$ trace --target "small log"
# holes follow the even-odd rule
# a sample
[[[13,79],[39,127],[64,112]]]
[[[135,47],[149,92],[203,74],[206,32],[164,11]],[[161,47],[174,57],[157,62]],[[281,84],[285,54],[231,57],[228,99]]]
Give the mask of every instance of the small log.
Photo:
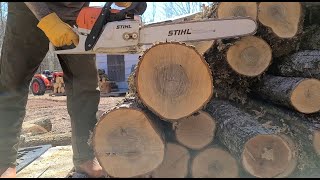
[[[92,142],[95,154],[100,164],[109,176],[114,177],[130,177],[141,176],[152,171],[162,163],[164,157],[165,147],[165,138],[161,128],[160,120],[150,112],[144,109],[134,100],[125,99],[124,101],[102,116],[96,125],[93,135]]]
[[[295,172],[292,176],[294,177],[298,174],[302,173],[306,174],[312,173],[316,171],[320,168],[320,156],[319,152],[320,148],[320,128],[315,128],[315,122],[312,122],[311,118],[309,119],[305,118],[298,113],[286,108],[274,105],[263,101],[250,98],[245,105],[241,106],[247,112],[256,117],[256,120],[260,122],[266,128],[273,129],[286,135],[290,137],[294,140],[297,151],[298,163],[296,168],[300,171]]]
[[[30,136],[41,134],[47,133],[48,131],[44,128],[38,125],[34,124],[26,124],[22,126],[22,131],[21,133],[25,135],[32,135]]]
[[[307,50],[305,51],[301,51],[293,54],[282,59],[277,61],[271,66],[270,71],[273,75],[291,77],[315,78],[320,79],[320,51],[314,50]]]
[[[276,34],[278,37],[283,38],[290,38],[294,37],[298,33],[299,27],[300,21],[301,23],[302,9],[301,4],[298,2],[260,2],[258,8],[258,18],[261,23],[265,26],[271,28],[275,35]]]
[[[43,145],[50,144],[53,146],[58,146],[71,145],[71,132],[58,134],[51,133],[49,132],[50,133],[36,135],[34,136],[24,136],[22,137],[20,142],[19,147],[26,147]]]
[[[214,119],[207,113],[203,111],[199,111],[199,112],[185,118],[183,118],[174,123],[176,140],[183,145],[191,149],[198,150],[203,148],[209,144],[213,141],[216,129],[216,123]]]
[[[277,104],[283,105],[294,109],[302,113],[308,114],[313,113],[320,111],[320,83],[319,79],[290,77],[285,77],[266,75],[257,86],[252,89],[254,93],[259,94],[262,98],[273,102]]]
[[[296,163],[295,149],[291,139],[281,134],[277,134],[272,130],[265,128],[254,119],[254,117],[241,110],[231,103],[227,101],[215,100],[210,102],[206,109],[207,112],[215,118],[218,124],[217,135],[218,139],[241,164],[248,173],[256,177],[275,177],[289,175]]]
[[[272,51],[269,45],[265,41],[260,38],[253,36],[246,36],[235,42],[235,44],[229,48],[226,55],[227,57],[227,61],[233,70],[242,75],[253,77],[253,76],[257,76],[265,72],[271,63],[272,57]]]
[[[135,74],[136,77],[135,82],[138,96],[144,104],[152,111],[161,118],[173,121],[190,115],[201,109],[210,99],[213,93],[213,81],[210,69],[208,65],[201,54],[195,50],[195,48],[181,43],[173,42],[166,43],[160,43],[153,46],[146,51],[141,58],[138,64]]]
[[[23,125],[31,124],[35,124],[42,127],[48,132],[50,132],[52,129],[52,123],[50,119],[48,118],[39,118],[41,119],[37,119],[24,122]]]
[[[218,5],[217,13],[217,17],[220,19],[225,19],[236,17],[249,17],[255,20],[257,19],[258,8],[256,2],[220,2]]]
[[[190,158],[190,154],[187,148],[184,147],[175,143],[167,143],[165,153],[164,159],[161,165],[151,173],[151,177],[154,178],[183,178],[187,177],[188,173],[189,162]]]
[[[191,170],[193,179],[194,178],[235,178],[239,177],[239,170],[237,162],[235,158],[227,151],[222,148],[218,147],[208,147],[201,151],[197,153],[197,154],[192,161]]]

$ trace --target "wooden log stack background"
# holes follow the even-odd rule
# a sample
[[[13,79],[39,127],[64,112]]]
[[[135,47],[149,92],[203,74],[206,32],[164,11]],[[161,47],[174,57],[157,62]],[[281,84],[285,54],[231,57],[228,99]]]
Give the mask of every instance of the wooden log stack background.
[[[258,25],[257,32],[253,35],[237,38],[217,40],[208,50],[197,51],[197,48],[178,42],[157,43],[143,54],[135,70],[129,79],[130,95],[122,102],[112,109],[104,113],[97,124],[91,141],[97,158],[108,175],[112,177],[269,177],[320,177],[320,169],[320,41],[319,16],[316,15],[320,7],[319,3],[279,2],[222,2],[206,8],[200,18],[227,18],[250,17],[256,20]]]
[[[53,93],[61,93],[61,94],[65,93],[65,86],[64,82],[63,77],[56,77],[55,83],[53,85]]]

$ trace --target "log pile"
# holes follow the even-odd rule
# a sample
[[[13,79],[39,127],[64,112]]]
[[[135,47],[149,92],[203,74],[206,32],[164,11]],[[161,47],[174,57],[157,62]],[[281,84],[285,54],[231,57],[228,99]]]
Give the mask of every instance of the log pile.
[[[53,92],[54,94],[58,93],[58,94],[62,93],[61,94],[65,93],[65,84],[63,78],[64,77],[60,77],[60,75],[58,78],[57,76],[53,85]]]
[[[239,38],[216,40],[208,50],[201,48],[201,52],[192,45],[178,42],[164,42],[156,43],[141,56],[138,65],[129,79],[130,94],[115,107],[102,114],[95,128],[91,142],[97,158],[107,174],[112,177],[176,177],[180,178],[193,177],[259,177],[263,178],[278,177],[315,177],[320,175],[320,82],[319,78],[320,56],[319,44],[306,40],[310,37],[316,38],[314,26],[318,26],[312,18],[318,18],[314,14],[315,5],[296,2],[223,2],[207,8],[208,15],[202,14],[202,18],[226,18],[251,17],[257,21],[258,28],[255,34]]]

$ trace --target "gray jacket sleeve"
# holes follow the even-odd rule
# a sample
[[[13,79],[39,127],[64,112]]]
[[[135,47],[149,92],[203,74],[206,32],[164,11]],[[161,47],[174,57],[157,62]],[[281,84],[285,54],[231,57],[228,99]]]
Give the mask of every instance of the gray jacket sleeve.
[[[26,5],[33,13],[39,21],[44,17],[52,13],[53,11],[50,10],[45,2],[24,2]]]

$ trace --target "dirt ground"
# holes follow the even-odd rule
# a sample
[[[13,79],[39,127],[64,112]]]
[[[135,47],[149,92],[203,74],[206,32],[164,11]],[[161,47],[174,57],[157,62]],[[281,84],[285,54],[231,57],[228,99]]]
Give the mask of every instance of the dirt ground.
[[[62,133],[71,132],[71,124],[69,115],[67,111],[66,96],[58,96],[52,97],[47,94],[40,96],[36,96],[29,94],[25,119],[24,122],[37,119],[49,118],[52,123],[52,133],[58,134]],[[121,101],[125,97],[101,97],[100,99],[99,110],[104,111],[116,105],[117,102]]]

